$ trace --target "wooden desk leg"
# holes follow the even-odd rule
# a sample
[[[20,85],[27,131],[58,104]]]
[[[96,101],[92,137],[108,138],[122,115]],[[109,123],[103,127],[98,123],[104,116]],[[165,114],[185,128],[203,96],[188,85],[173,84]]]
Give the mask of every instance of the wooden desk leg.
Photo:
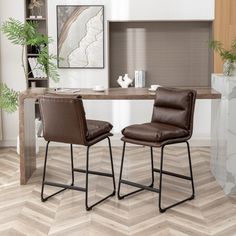
[[[35,134],[35,99],[28,98],[24,98],[26,99],[20,97],[19,102],[19,129],[20,135],[19,133],[20,141],[20,181],[21,185],[27,184],[27,182],[35,170],[36,168],[36,150],[35,143],[36,145]]]

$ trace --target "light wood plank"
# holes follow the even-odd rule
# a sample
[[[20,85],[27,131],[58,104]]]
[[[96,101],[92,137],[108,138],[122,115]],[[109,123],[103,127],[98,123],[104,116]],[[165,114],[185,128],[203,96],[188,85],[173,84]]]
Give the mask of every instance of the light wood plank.
[[[229,48],[232,42],[236,37],[236,2],[235,0],[215,0],[215,17],[213,30],[214,32],[214,39],[220,41],[224,44],[226,48]],[[218,54],[219,53],[214,53],[214,72],[217,73],[222,73],[223,62]]]

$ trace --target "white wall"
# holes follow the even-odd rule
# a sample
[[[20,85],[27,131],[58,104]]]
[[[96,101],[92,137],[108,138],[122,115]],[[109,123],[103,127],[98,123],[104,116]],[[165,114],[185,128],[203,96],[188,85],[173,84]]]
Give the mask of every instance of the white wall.
[[[214,0],[152,0],[111,0],[111,8],[110,19],[113,20],[214,20]]]
[[[11,44],[1,32],[0,37],[1,37],[0,44],[0,58],[1,66],[0,75],[1,81],[5,83],[10,87],[18,91],[21,91],[25,89],[25,83],[23,71],[21,67],[21,51],[20,47]],[[8,0],[6,1],[0,0],[0,11],[1,23],[11,17],[24,21],[24,0]],[[14,144],[18,133],[18,111],[13,114],[8,114],[4,112],[2,113],[3,131],[3,142],[0,142],[0,146],[1,144],[12,143],[14,139]]]
[[[66,69],[60,70],[61,80],[59,84],[50,83],[53,88],[58,86],[65,87],[92,87],[97,84],[101,84],[107,87],[108,85],[108,46],[107,41],[108,37],[107,30],[107,21],[151,20],[214,20],[214,0],[147,0],[74,0],[48,0],[48,14],[49,18],[48,33],[54,39],[54,43],[50,46],[50,51],[56,55],[57,49],[56,40],[57,38],[56,5],[77,5],[90,4],[105,5],[105,25],[105,69]]]
[[[107,35],[107,27],[106,20],[178,20],[210,20],[214,19],[214,0],[125,0],[48,0],[49,26],[49,34],[55,40],[49,51],[56,53],[56,11],[55,6],[62,4],[74,5],[79,4],[98,4],[105,5],[105,35]],[[134,122],[140,122],[150,120],[152,101],[134,101],[130,102],[124,101],[112,101],[108,102],[102,101],[91,101],[86,103],[87,115],[91,118],[102,118],[110,120],[115,126],[116,133],[125,125]],[[1,63],[1,69],[0,76],[3,82],[7,83],[7,85],[17,90],[24,90],[25,86],[23,72],[21,68],[20,55],[20,48],[11,44],[6,39],[1,33],[0,47],[1,51],[0,57]],[[108,87],[107,37],[105,37],[105,69],[84,70],[80,69],[68,70],[59,70],[61,76],[61,80],[59,84],[55,84],[51,83],[51,86],[62,87],[92,87],[97,84],[101,84]],[[202,100],[197,102],[196,112],[195,133],[195,138],[210,138],[210,101],[204,101]],[[24,21],[24,0],[0,0],[0,14],[2,22],[11,17]],[[6,144],[14,144],[18,131],[18,112],[11,114],[3,113],[3,142],[0,142],[0,146]]]

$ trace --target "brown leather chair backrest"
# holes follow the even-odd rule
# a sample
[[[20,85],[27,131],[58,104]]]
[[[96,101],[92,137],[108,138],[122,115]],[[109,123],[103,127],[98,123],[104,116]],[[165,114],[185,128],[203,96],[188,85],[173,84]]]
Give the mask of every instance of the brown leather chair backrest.
[[[41,115],[43,124],[43,129],[44,137],[46,141],[51,141],[67,143],[86,145],[86,136],[88,131],[86,122],[85,113],[82,100],[80,97],[76,96],[49,95],[46,95],[39,98],[40,110]]]
[[[154,106],[152,118],[152,122],[158,122],[167,124],[179,127],[189,131],[190,136],[192,134],[194,110],[196,97],[196,91],[192,90],[188,90],[176,89],[160,87],[157,91]]]

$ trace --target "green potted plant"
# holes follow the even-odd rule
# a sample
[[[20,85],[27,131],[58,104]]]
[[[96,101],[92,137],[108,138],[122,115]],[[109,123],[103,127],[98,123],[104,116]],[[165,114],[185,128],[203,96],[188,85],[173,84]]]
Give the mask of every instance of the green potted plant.
[[[230,49],[225,49],[223,46],[222,42],[214,40],[210,42],[210,48],[211,48],[220,55],[221,59],[224,61],[223,70],[223,74],[227,76],[231,76],[236,75],[236,38],[232,43]]]
[[[21,55],[21,65],[23,69],[26,83],[26,89],[27,87],[27,80],[28,76],[32,71],[27,71],[27,67],[26,63],[28,63],[25,58],[26,47],[36,47],[41,49],[38,52],[37,60],[37,64],[47,75],[51,79],[55,81],[59,81],[59,76],[56,64],[53,62],[56,60],[56,56],[48,53],[48,46],[52,41],[48,36],[38,33],[38,24],[33,21],[28,21],[24,23],[12,18],[11,18],[3,23],[0,29],[13,44],[21,46],[22,50]],[[8,88],[6,84],[0,83],[0,108],[1,108],[8,112],[14,112],[17,108],[18,94],[19,93],[9,88]]]

